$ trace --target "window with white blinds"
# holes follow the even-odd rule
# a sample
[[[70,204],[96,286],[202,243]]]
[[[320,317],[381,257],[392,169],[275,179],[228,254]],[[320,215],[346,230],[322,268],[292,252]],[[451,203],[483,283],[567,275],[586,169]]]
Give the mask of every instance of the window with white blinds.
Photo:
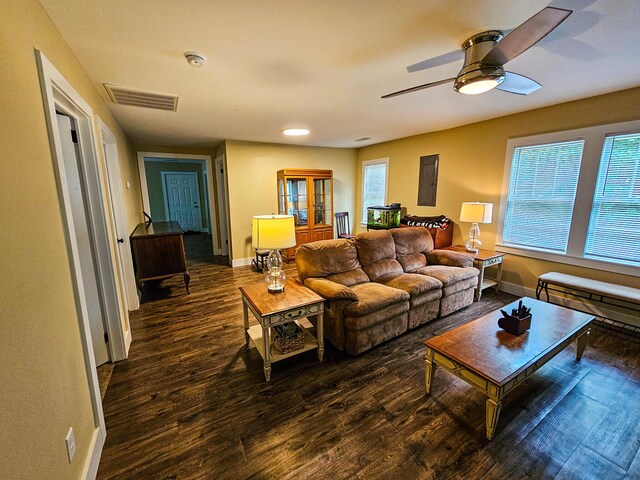
[[[584,252],[585,257],[617,261],[627,263],[640,262],[640,133],[607,136],[603,146]]]
[[[517,147],[513,151],[503,235],[503,243],[507,245],[531,247],[556,252],[565,253],[567,248],[584,144],[584,140]]]
[[[367,160],[363,162],[363,187],[361,221],[362,225],[367,223],[367,207],[372,206],[386,205],[388,159]]]
[[[640,120],[511,139],[507,141],[503,187],[496,244],[500,251],[545,260],[609,271],[640,277]]]

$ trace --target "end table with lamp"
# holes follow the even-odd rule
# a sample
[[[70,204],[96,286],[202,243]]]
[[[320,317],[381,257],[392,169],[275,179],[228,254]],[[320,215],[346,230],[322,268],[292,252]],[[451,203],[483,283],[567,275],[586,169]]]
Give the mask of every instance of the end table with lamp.
[[[497,293],[500,287],[502,273],[504,254],[497,252],[480,248],[483,243],[479,240],[480,232],[479,224],[488,224],[492,223],[492,212],[493,204],[489,203],[475,202],[463,202],[462,204],[459,221],[473,223],[469,232],[469,237],[464,246],[459,245],[447,247],[445,249],[469,253],[474,256],[474,266],[480,270],[475,296],[475,301],[479,301],[482,294],[482,290],[495,285]],[[495,280],[484,277],[485,272],[485,268],[496,265],[497,271]]]
[[[264,282],[240,287],[242,296],[246,347],[253,341],[263,359],[263,367],[266,381],[270,381],[272,363],[312,349],[318,349],[318,359],[322,361],[324,351],[323,336],[323,321],[324,299],[295,280],[287,280],[282,268],[282,258],[279,250],[296,246],[294,217],[290,215],[274,215],[254,216],[252,220],[252,246],[258,250],[271,250],[265,262],[267,271]],[[317,319],[317,338],[299,322],[303,319],[314,315]],[[252,312],[259,324],[249,327],[249,311]],[[272,328],[275,334],[272,342]]]

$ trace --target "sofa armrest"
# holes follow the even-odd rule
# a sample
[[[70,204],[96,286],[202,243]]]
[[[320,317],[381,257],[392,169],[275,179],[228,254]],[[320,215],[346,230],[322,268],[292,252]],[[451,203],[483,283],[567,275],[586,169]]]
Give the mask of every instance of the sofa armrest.
[[[322,278],[308,278],[304,281],[304,285],[327,300],[348,300],[357,301],[359,296],[350,288],[341,284]]]
[[[425,255],[430,265],[441,265],[459,267],[469,267],[473,266],[474,257],[470,254],[466,253],[449,250],[433,250]]]

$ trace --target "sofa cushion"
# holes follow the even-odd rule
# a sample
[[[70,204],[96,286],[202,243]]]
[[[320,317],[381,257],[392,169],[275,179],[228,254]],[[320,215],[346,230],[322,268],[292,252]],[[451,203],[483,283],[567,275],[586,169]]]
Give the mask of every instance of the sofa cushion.
[[[329,275],[346,272],[360,268],[360,264],[358,260],[358,255],[353,240],[349,239],[335,239],[333,240],[324,240],[301,245],[297,250],[295,259],[299,278],[302,283],[309,277],[325,277]],[[343,284],[350,286],[347,282]]]
[[[378,282],[390,287],[406,291],[412,297],[413,297],[432,290],[440,290],[443,286],[442,282],[435,278],[430,276],[410,273],[403,273],[401,274],[392,274],[377,279]]]
[[[433,265],[442,265],[458,267],[469,267],[473,266],[474,259],[473,255],[467,253],[447,250],[433,250],[426,255],[427,263]]]
[[[361,268],[357,268],[346,272],[337,273],[328,275],[325,278],[332,281],[349,287],[362,283],[369,282],[369,278]]]
[[[383,276],[395,273],[403,273],[402,265],[396,260],[395,245],[393,239],[389,231],[383,230],[362,233],[356,236],[355,241],[358,257],[363,269],[370,279],[374,281]]]
[[[423,267],[428,265],[426,257],[424,253],[415,253],[397,257],[398,262],[400,263],[402,267],[405,272],[413,272],[419,268]]]
[[[394,304],[388,305],[384,307],[366,314],[367,315],[351,316],[346,316],[344,321],[346,329],[349,330],[355,331],[367,329],[378,324],[382,324],[386,323],[391,319],[408,311],[410,307],[409,302],[405,300]]]
[[[352,317],[365,315],[392,304],[408,300],[410,297],[407,292],[377,283],[370,282],[356,285],[350,288],[357,294],[358,300],[346,306],[344,311],[346,316]]]
[[[342,284],[337,283],[324,278],[309,278],[305,280],[304,285],[327,300],[349,300],[353,301],[357,300],[357,296],[354,291]]]
[[[395,243],[397,257],[402,257],[416,253],[427,253],[434,249],[434,245],[432,237],[428,230],[422,227],[412,227],[408,228],[392,229],[390,232]]]
[[[455,267],[439,265],[429,265],[419,269],[415,272],[435,278],[442,282],[444,287],[469,279],[477,279],[479,272],[479,270],[473,267]]]
[[[443,293],[443,297],[449,296],[467,289],[474,289],[477,285],[477,277],[473,277],[462,281],[456,282],[444,287],[442,291]]]

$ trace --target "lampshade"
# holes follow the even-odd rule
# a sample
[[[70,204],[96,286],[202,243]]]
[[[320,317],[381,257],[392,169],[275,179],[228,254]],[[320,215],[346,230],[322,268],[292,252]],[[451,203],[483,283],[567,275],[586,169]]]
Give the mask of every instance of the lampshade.
[[[291,215],[261,215],[252,217],[252,244],[255,249],[266,249],[270,250],[288,248],[296,245],[294,217]]]
[[[482,223],[484,224],[492,222],[492,212],[493,204],[489,203],[471,202],[463,202],[462,204],[459,222]]]

